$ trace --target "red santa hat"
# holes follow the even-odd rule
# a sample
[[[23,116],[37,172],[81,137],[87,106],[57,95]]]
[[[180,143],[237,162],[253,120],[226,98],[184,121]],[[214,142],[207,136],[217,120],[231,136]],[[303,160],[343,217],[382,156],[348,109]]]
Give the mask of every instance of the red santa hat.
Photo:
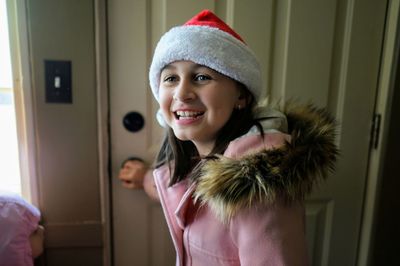
[[[155,50],[149,73],[150,86],[155,97],[158,101],[158,94],[161,70],[167,65],[175,61],[186,60],[208,67],[237,81],[245,85],[257,101],[260,97],[262,83],[260,67],[258,62],[254,54],[236,32],[209,10],[204,10],[195,16],[183,25],[172,28],[162,36]]]

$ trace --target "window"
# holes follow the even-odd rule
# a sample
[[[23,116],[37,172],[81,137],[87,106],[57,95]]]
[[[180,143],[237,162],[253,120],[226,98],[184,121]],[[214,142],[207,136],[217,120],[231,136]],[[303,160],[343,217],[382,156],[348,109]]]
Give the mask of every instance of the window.
[[[0,69],[0,190],[6,190],[21,194],[21,183],[19,163],[16,123],[12,76],[8,26],[6,2],[4,1],[0,1],[0,56],[1,60]]]

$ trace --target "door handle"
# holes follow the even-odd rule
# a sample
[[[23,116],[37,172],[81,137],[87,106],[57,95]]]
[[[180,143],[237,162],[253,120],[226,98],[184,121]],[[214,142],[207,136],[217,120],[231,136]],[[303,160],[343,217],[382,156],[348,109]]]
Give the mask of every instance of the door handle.
[[[123,125],[125,129],[133,133],[140,131],[144,126],[145,121],[143,116],[138,112],[134,111],[127,113],[123,118]]]

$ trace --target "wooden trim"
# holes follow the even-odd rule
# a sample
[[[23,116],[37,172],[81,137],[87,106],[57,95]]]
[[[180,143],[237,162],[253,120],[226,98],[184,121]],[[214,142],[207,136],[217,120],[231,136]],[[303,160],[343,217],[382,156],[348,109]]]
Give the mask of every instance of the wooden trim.
[[[399,23],[400,5],[400,1],[389,0],[387,12],[385,33],[382,57],[381,62],[381,67],[376,104],[375,113],[382,114],[381,131],[379,140],[379,146],[375,149],[371,147],[368,173],[364,203],[363,214],[360,237],[357,262],[358,266],[370,265],[371,261],[370,255],[373,243],[373,229],[376,212],[377,195],[379,190],[384,156],[386,148],[386,141],[388,134],[390,118],[391,100],[394,88],[395,68],[396,60],[398,57],[400,42],[400,36],[396,36],[398,31]],[[392,123],[395,121],[392,118]]]
[[[7,12],[9,16],[9,26],[11,57],[13,76],[13,85],[17,127],[17,132],[19,147],[19,155],[21,178],[22,194],[27,200],[40,207],[38,180],[37,175],[36,152],[35,118],[34,101],[32,89],[31,74],[29,61],[30,57],[29,50],[29,40],[26,15],[26,1],[19,1],[7,0]]]
[[[107,42],[107,0],[95,0],[94,3],[95,35],[96,61],[96,80],[97,102],[98,137],[99,161],[99,177],[101,209],[101,219],[104,224],[103,231],[98,234],[103,236],[104,243],[103,248],[103,266],[112,265],[112,248],[111,225],[110,189],[109,175],[108,171],[109,161],[109,131],[108,127],[109,113],[109,100],[108,77]]]

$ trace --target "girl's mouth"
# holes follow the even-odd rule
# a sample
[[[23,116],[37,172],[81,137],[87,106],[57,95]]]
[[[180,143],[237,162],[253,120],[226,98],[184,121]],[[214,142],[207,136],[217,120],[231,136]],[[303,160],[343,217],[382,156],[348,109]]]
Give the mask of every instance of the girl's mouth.
[[[191,120],[195,119],[204,114],[204,112],[194,111],[175,111],[174,114],[177,120]]]

